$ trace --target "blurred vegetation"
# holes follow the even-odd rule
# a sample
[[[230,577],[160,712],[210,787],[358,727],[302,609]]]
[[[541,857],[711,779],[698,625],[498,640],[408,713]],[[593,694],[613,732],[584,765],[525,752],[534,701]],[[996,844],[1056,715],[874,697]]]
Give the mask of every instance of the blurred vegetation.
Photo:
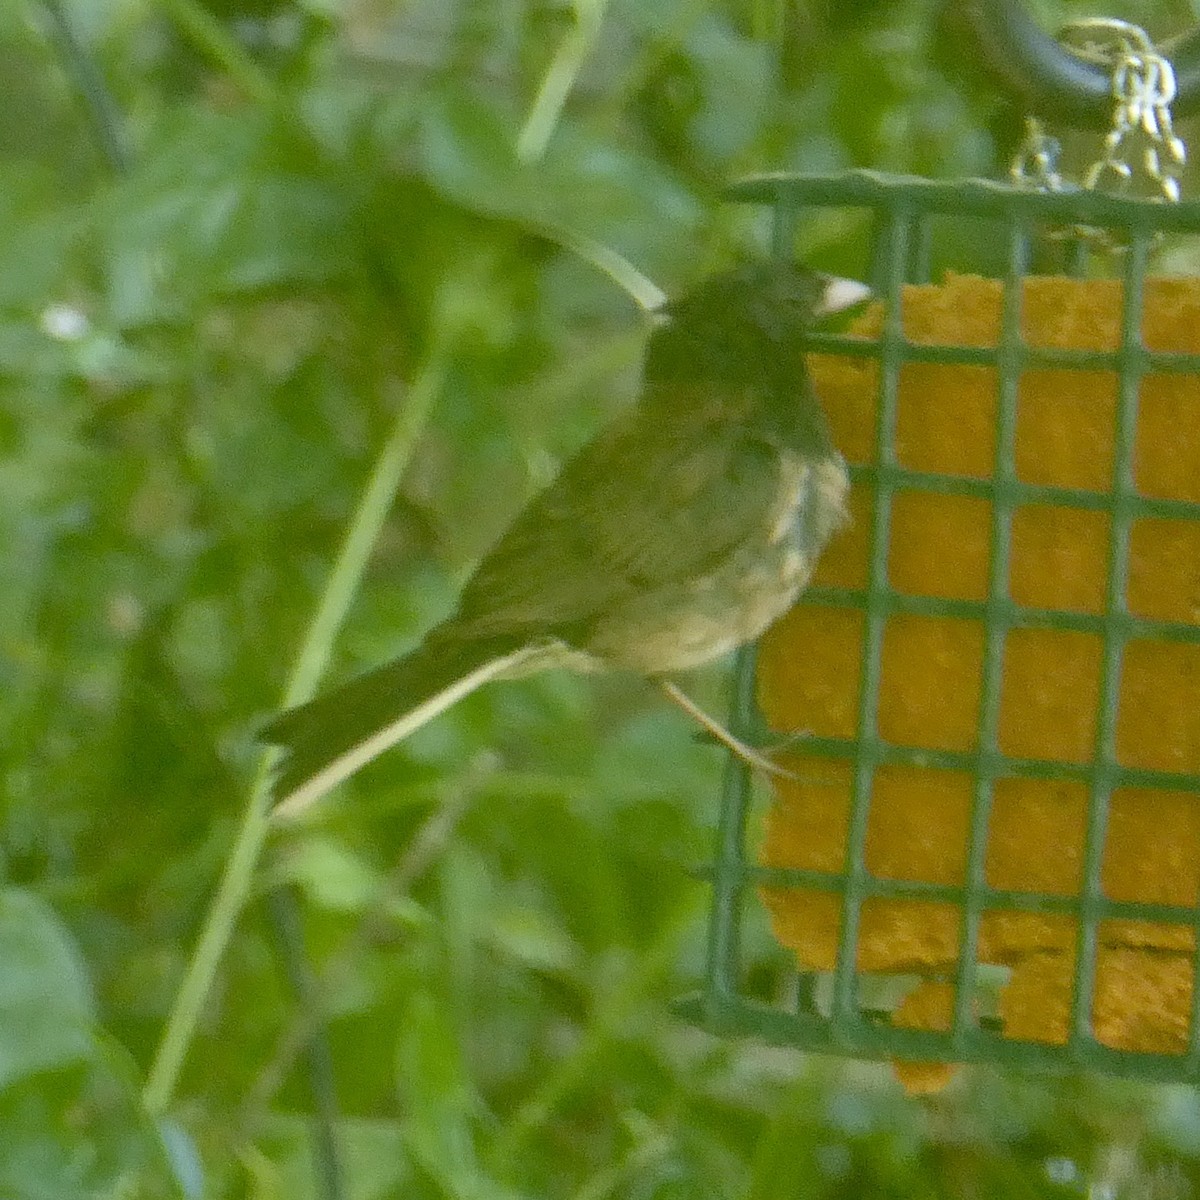
[[[764,216],[720,205],[721,183],[751,169],[871,167],[948,177],[1001,171],[1019,123],[968,63],[961,31],[931,0],[412,0],[77,0],[0,6],[0,744],[4,762],[0,908],[0,1196],[23,1198],[321,1196],[311,1149],[309,1075],[293,1053],[304,1032],[262,898],[283,883],[302,900],[305,951],[328,1010],[344,1195],[471,1200],[736,1197],[1189,1195],[1200,1172],[1200,1107],[1189,1090],[967,1074],[941,1100],[907,1101],[886,1070],[713,1039],[670,1015],[701,970],[706,892],[687,872],[708,855],[722,758],[636,680],[551,677],[486,689],[375,765],[307,821],[272,835],[182,1057],[142,1095],[247,802],[258,722],[275,708],[379,449],[396,436],[402,481],[336,644],[333,677],[400,652],[448,607],[468,566],[558,463],[635,394],[643,323],[628,296],[569,246],[585,242],[620,253],[669,291],[766,242]],[[852,272],[865,254],[861,229],[830,218],[800,232],[810,261]],[[1119,6],[1164,34],[1197,19],[1186,2]],[[1048,25],[1083,8],[1040,0]],[[780,964],[762,938],[763,986]],[[719,703],[721,670],[699,685]]]

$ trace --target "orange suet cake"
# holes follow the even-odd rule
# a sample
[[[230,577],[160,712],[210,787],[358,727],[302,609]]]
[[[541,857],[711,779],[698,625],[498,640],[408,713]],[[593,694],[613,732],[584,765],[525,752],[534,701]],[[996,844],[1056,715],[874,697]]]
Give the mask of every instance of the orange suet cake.
[[[1014,466],[1020,482],[1092,494],[1092,500],[1021,504],[1012,512],[1008,577],[995,590],[1020,607],[1096,617],[1107,616],[1111,513],[1102,501],[1113,485],[1118,421],[1118,380],[1112,370],[1038,369],[1024,371],[1018,384]],[[986,641],[982,618],[891,613],[882,632],[876,730],[883,743],[934,751],[971,752],[977,747]],[[1106,647],[1096,623],[1076,622],[1074,627],[1025,626],[1004,633],[996,737],[1001,755],[1077,765],[1094,761]],[[799,605],[765,636],[758,661],[760,706],[773,730],[845,739],[857,734],[865,617],[861,601]],[[1117,1049],[1180,1053],[1186,1048],[1192,996],[1194,929],[1181,924],[1110,920],[1101,923],[1091,1021],[1098,1042]],[[879,878],[963,885],[974,783],[968,772],[885,764],[874,773],[865,854],[867,871]],[[986,883],[996,889],[1072,897],[1082,888],[1088,787],[1081,779],[1001,778],[993,789],[985,858]],[[996,371],[992,367],[911,363],[900,367],[894,449],[901,468],[982,480],[994,474],[998,408]],[[1156,639],[1152,629],[1127,641],[1121,660],[1113,741],[1121,767],[1200,774],[1200,644]],[[893,494],[886,552],[886,587],[904,595],[979,602],[988,598],[993,512],[988,499],[902,486]],[[1200,895],[1200,801],[1181,791],[1119,787],[1111,798],[1101,860],[1102,889],[1108,899],[1192,906]],[[1061,1044],[1069,1032],[1077,925],[1073,915],[996,907],[981,916],[977,958],[1005,971],[993,1009],[1004,1036]],[[948,901],[872,898],[863,905],[858,940],[858,970],[916,975],[920,981],[892,1016],[896,1025],[949,1029],[962,914]],[[1139,389],[1132,462],[1135,488],[1144,497],[1200,502],[1200,377],[1182,372],[1144,376]],[[761,855],[765,865],[839,872],[845,868],[851,782],[848,762],[821,764],[820,782],[779,781]],[[1200,626],[1200,519],[1134,518],[1123,604],[1133,618]],[[1021,308],[1022,338],[1032,347],[1110,351],[1120,346],[1122,284],[1046,277],[1025,280]],[[998,343],[1003,286],[996,280],[950,275],[942,284],[906,287],[901,300],[904,334],[912,343],[991,347]],[[880,365],[872,360],[815,355],[810,365],[838,444],[851,462],[873,464]],[[762,891],[778,937],[808,970],[831,970],[836,959],[840,897],[835,893],[771,887]],[[1200,353],[1200,279],[1150,279],[1145,286],[1142,339],[1149,350]],[[861,591],[867,584],[874,495],[860,484],[852,496],[853,525],[825,552],[813,584]],[[927,1091],[947,1078],[944,1069],[907,1063],[900,1071],[908,1086]],[[860,319],[853,332],[876,338],[884,322],[878,305]],[[812,761],[795,760],[801,776],[813,776]]]

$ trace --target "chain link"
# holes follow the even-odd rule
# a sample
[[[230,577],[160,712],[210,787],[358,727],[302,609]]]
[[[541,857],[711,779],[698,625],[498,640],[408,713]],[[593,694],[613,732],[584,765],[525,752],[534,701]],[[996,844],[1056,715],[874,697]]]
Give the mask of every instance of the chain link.
[[[1010,173],[1015,183],[1042,191],[1061,191],[1066,186],[1057,166],[1062,146],[1058,140],[1048,135],[1040,121],[1032,116],[1027,116],[1025,122],[1026,131],[1025,138],[1011,166]]]

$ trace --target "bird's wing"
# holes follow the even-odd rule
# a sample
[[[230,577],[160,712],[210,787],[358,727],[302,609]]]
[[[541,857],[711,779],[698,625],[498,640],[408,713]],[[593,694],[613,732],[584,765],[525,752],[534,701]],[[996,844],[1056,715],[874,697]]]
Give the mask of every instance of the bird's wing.
[[[665,422],[641,406],[622,417],[574,457],[548,489],[527,506],[478,568],[466,587],[454,625],[467,636],[493,636],[521,630],[567,638],[629,594],[672,588],[712,567],[758,531],[778,493],[777,451],[711,410],[705,411],[699,396],[690,410],[685,401],[671,406],[679,417]]]

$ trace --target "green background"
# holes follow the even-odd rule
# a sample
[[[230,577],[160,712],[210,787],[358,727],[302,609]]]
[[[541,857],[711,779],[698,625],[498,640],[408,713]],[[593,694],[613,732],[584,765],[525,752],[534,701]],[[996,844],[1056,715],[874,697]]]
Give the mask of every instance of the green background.
[[[384,446],[400,483],[361,581],[343,575],[346,621],[323,637],[333,678],[399,653],[450,607],[464,574],[526,497],[635,392],[645,324],[631,300],[571,244],[615,250],[670,292],[767,243],[765,215],[720,205],[721,185],[747,171],[865,166],[947,178],[1004,171],[1020,118],[992,93],[953,13],[930,1],[578,0],[573,6],[517,0],[311,0],[307,3],[77,0],[61,9],[77,40],[64,44],[52,7],[16,0],[0,6],[0,501],[0,1197],[320,1196],[309,1138],[309,1075],[295,1064],[296,1007],[262,898],[283,882],[301,899],[307,961],[325,981],[344,1195],[465,1200],[885,1196],[1189,1196],[1200,1179],[1200,1105],[1190,1090],[970,1071],[936,1101],[906,1100],[887,1070],[708,1037],[670,1015],[670,999],[694,988],[702,967],[706,890],[687,873],[710,854],[722,756],[638,680],[552,676],[485,689],[368,770],[307,821],[271,834],[193,1028],[173,1035],[181,1070],[160,1049],[213,895],[243,823],[259,752],[253,731],[279,704],[347,527]],[[862,226],[831,215],[800,232],[806,259],[853,273],[866,256]],[[102,76],[128,162],[113,170],[86,104],[88,67]],[[1117,6],[1163,35],[1200,20],[1187,2]],[[760,930],[750,948],[754,989],[769,996],[787,965]],[[1034,6],[1047,26],[1094,9],[1046,0]],[[720,706],[724,672],[714,668],[694,688]]]

